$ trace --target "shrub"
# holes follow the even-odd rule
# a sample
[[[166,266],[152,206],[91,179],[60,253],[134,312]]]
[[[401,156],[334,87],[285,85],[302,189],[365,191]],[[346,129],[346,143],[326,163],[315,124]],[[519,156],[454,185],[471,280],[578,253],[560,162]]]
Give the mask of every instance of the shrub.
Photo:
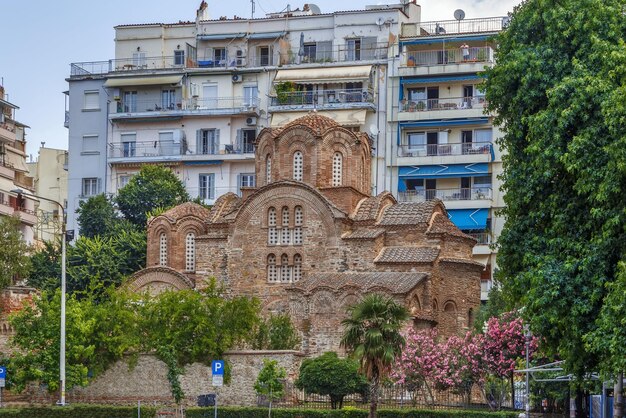
[[[78,404],[64,407],[31,407],[18,409],[10,408],[6,408],[0,409],[0,417],[5,418],[137,418],[137,407],[127,406],[87,405],[82,405]],[[141,418],[153,418],[157,415],[155,408],[149,407],[141,407]]]

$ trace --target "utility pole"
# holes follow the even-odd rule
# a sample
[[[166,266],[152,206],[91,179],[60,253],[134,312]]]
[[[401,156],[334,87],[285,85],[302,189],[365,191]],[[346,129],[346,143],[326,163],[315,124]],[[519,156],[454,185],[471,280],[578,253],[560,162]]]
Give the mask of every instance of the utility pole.
[[[251,18],[254,19],[255,9],[255,0],[250,0],[251,2]]]

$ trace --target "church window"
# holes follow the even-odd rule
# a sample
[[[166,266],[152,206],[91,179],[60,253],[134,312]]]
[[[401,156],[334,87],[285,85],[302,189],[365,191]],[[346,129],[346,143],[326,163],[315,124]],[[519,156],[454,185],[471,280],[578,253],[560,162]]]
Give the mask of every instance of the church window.
[[[276,257],[274,254],[270,254],[267,258],[267,274],[268,282],[277,282],[278,280],[277,274]]]
[[[296,206],[294,212],[294,219],[293,242],[294,245],[301,245],[303,242],[302,226],[303,224],[303,210],[301,206]]]
[[[266,184],[270,184],[272,180],[272,159],[270,155],[268,154],[266,157],[266,167],[265,165],[266,173]]]
[[[268,209],[268,245],[277,245],[278,243],[277,217],[276,209],[272,207]]]
[[[162,267],[167,265],[167,236],[164,232],[160,234],[159,256],[159,263]]]
[[[342,185],[342,153],[336,152],[333,157],[332,170],[332,186],[336,187]]]
[[[280,281],[283,283],[289,283],[291,279],[291,269],[289,265],[289,260],[287,254],[283,254],[281,257],[281,276]]]
[[[293,155],[293,179],[297,181],[302,181],[303,179],[303,156],[302,152],[298,151],[296,151]]]
[[[194,233],[189,232],[186,236],[185,249],[186,271],[195,271],[195,237]]]
[[[281,233],[281,245],[290,245],[290,239],[291,231],[289,227],[289,207],[282,207],[282,220],[281,224],[282,228]]]
[[[292,278],[294,283],[295,282],[299,281],[302,277],[302,256],[299,254],[295,254],[294,257],[293,273]]]

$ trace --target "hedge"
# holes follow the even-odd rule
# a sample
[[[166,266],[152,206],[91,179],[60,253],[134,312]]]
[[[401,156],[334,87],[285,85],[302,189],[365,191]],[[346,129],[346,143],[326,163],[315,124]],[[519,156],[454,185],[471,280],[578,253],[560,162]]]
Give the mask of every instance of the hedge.
[[[137,407],[121,406],[89,405],[83,405],[77,404],[63,407],[57,406],[41,407],[11,408],[0,408],[0,418],[137,418]],[[156,414],[156,409],[151,407],[141,407],[141,418],[154,418]]]
[[[518,412],[498,412],[463,410],[433,410],[411,409],[379,409],[377,416],[381,418],[462,418],[518,418]],[[311,409],[297,409],[277,408],[272,410],[272,418],[367,418],[369,412],[364,409],[321,410]],[[218,407],[218,418],[267,418],[268,408],[246,407]],[[213,407],[197,408],[186,409],[186,418],[213,418]]]

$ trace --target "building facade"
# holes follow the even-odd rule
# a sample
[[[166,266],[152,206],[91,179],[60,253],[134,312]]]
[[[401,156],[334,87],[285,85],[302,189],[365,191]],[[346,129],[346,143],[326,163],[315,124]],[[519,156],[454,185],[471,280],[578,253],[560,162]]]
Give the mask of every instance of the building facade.
[[[33,178],[28,175],[28,168],[26,164],[26,126],[15,119],[15,112],[19,107],[5,99],[5,92],[4,87],[0,85],[0,216],[18,216],[20,220],[20,231],[25,241],[31,245],[34,241],[34,227],[37,223],[37,218],[35,210],[37,200],[24,194],[16,193],[17,189],[28,193],[34,193],[34,187]]]
[[[339,349],[341,322],[347,308],[367,293],[378,292],[392,297],[410,309],[414,326],[420,328],[437,327],[442,335],[449,336],[467,330],[480,303],[480,277],[484,266],[472,259],[473,238],[463,233],[451,222],[442,201],[398,202],[389,192],[371,195],[372,142],[367,134],[353,131],[324,116],[312,112],[281,127],[263,129],[257,140],[255,153],[257,186],[244,189],[242,195],[228,193],[220,197],[210,211],[194,203],[186,203],[148,221],[147,268],[135,274],[126,285],[134,291],[157,293],[166,289],[203,288],[209,278],[217,278],[231,295],[242,295],[259,298],[265,311],[289,313],[302,338],[302,351],[310,354]]]

